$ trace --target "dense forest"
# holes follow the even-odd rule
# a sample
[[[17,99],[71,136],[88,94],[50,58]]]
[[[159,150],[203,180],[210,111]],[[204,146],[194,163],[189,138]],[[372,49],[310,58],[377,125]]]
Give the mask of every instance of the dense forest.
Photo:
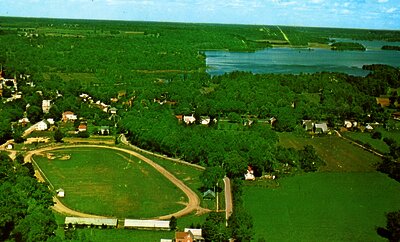
[[[342,51],[346,50],[357,51],[364,51],[367,49],[363,45],[359,43],[347,42],[336,42],[330,45],[332,50]]]
[[[55,236],[54,232],[57,227],[54,216],[50,207],[53,203],[52,196],[44,183],[38,183],[34,175],[32,164],[23,164],[23,157],[21,156],[14,161],[9,158],[7,154],[1,152],[0,155],[0,238],[1,241],[60,241]]]

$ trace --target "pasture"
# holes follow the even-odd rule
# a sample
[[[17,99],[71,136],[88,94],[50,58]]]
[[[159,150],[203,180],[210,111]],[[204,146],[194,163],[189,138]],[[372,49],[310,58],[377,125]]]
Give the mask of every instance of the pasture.
[[[375,165],[382,160],[380,158],[336,136],[332,135],[312,138],[310,137],[300,137],[290,133],[278,133],[279,137],[279,144],[285,147],[291,147],[296,149],[300,149],[306,145],[312,145],[315,149],[318,155],[326,162],[326,166],[322,166],[319,170],[324,171],[356,172],[375,171]]]
[[[390,150],[389,146],[382,140],[385,138],[390,138],[394,140],[398,143],[400,143],[400,132],[397,130],[388,131],[381,127],[380,127],[376,129],[372,132],[378,132],[382,134],[382,138],[380,139],[373,139],[371,135],[371,133],[365,132],[347,132],[343,133],[343,135],[351,139],[361,143],[368,144],[374,149],[383,154],[389,152]]]
[[[75,210],[87,213],[123,218],[150,218],[175,212],[183,208],[183,203],[187,202],[187,198],[181,190],[180,190],[162,175],[146,163],[136,158],[124,153],[106,149],[88,148],[76,148],[72,149],[61,149],[50,152],[55,159],[44,156],[35,156],[34,159],[45,174],[55,189],[64,188],[66,195],[61,201],[67,206]],[[64,158],[70,155],[70,159]]]
[[[400,209],[400,184],[383,174],[375,172],[363,173],[312,173],[279,179],[280,187],[273,189],[251,186],[244,187],[244,205],[253,218],[255,236],[252,238],[256,241],[264,237],[265,241],[384,241],[375,231],[376,227],[384,227],[386,223],[385,213]]]

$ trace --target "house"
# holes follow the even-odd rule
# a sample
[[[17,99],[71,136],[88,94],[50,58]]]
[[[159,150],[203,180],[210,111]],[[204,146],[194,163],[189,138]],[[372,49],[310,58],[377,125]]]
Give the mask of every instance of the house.
[[[194,242],[194,237],[191,231],[187,231],[189,232],[175,232],[175,242]]]
[[[316,123],[314,126],[314,133],[319,134],[323,133],[327,133],[329,130],[326,122],[322,122],[324,123]]]
[[[61,197],[61,198],[65,197],[65,191],[61,188],[60,188],[56,190],[57,197]]]
[[[25,117],[19,120],[18,121],[19,124],[23,127],[24,127],[29,123],[30,123],[29,119]]]
[[[46,120],[50,125],[54,125],[55,123],[54,119],[53,118],[49,118]]]
[[[365,128],[367,131],[372,131],[374,129],[371,125],[371,124],[368,123]]]
[[[209,124],[211,120],[209,116],[202,116],[201,119],[201,124],[204,125],[209,125]]]
[[[207,190],[207,191],[203,193],[203,198],[204,200],[208,200],[215,199],[216,195],[215,192],[210,189]]]
[[[183,117],[183,121],[187,124],[191,124],[195,122],[196,120],[196,118],[192,115],[190,116],[185,116]]]
[[[63,113],[62,116],[62,120],[63,122],[67,122],[72,121],[73,123],[76,119],[77,121],[77,115],[76,115],[71,111],[67,111]]]
[[[254,171],[253,171],[251,166],[248,166],[247,172],[248,173],[244,174],[245,180],[255,180]]]
[[[176,115],[174,116],[178,119],[179,123],[183,121],[183,117],[185,116],[181,115]]]
[[[117,108],[113,107],[112,106],[109,110],[110,113],[112,114],[116,114],[117,112]]]
[[[348,129],[353,127],[353,125],[351,121],[347,120],[345,120],[344,123],[344,127]]]
[[[314,124],[312,120],[303,120],[302,123],[302,125],[306,132],[307,131],[312,131],[314,127]]]
[[[198,242],[202,242],[206,240],[202,237],[202,229],[186,228],[185,227],[184,232],[191,232],[194,238],[195,239],[192,241]]]
[[[396,112],[392,113],[392,115],[393,119],[398,120],[400,120],[400,112]]]
[[[51,107],[51,100],[42,100],[42,109],[44,114],[50,113],[49,112],[49,111]]]
[[[274,123],[278,120],[274,117],[273,117],[269,119],[270,124],[273,125],[274,125]]]
[[[381,106],[383,109],[383,107],[387,107],[390,106],[390,98],[386,97],[377,97],[376,100],[377,104]]]
[[[39,131],[44,131],[48,129],[49,127],[48,123],[45,121],[41,121],[37,123],[37,125],[36,130]]]
[[[81,123],[78,127],[78,131],[80,132],[84,132],[87,131],[87,125],[83,123]]]
[[[110,133],[109,126],[101,126],[99,132],[99,134],[104,135],[109,135]]]
[[[353,128],[357,128],[359,124],[358,123],[357,121],[353,120],[345,120],[344,123],[344,127],[348,129]]]

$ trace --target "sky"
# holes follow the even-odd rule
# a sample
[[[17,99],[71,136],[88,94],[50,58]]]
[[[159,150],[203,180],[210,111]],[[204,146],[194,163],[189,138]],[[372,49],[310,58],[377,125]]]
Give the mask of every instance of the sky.
[[[389,29],[400,30],[400,0],[0,0],[0,16],[40,17],[86,19],[99,19],[145,21],[187,22],[210,23],[230,23],[245,24],[331,27],[375,29]]]

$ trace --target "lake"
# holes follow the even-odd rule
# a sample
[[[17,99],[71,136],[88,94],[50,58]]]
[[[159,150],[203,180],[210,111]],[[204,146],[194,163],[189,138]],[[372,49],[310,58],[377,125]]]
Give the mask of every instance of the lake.
[[[400,67],[400,51],[379,50],[382,45],[396,45],[400,46],[400,42],[368,41],[356,41],[350,40],[348,41],[359,42],[367,46],[367,51],[334,51],[327,49],[314,49],[284,48],[270,48],[253,52],[232,52],[215,50],[211,51],[205,51],[206,57],[207,72],[212,75],[220,75],[235,71],[249,71],[255,73],[277,73],[292,74],[325,72],[339,72],[357,76],[365,76],[370,72],[362,69],[362,65],[377,64],[383,64]]]

